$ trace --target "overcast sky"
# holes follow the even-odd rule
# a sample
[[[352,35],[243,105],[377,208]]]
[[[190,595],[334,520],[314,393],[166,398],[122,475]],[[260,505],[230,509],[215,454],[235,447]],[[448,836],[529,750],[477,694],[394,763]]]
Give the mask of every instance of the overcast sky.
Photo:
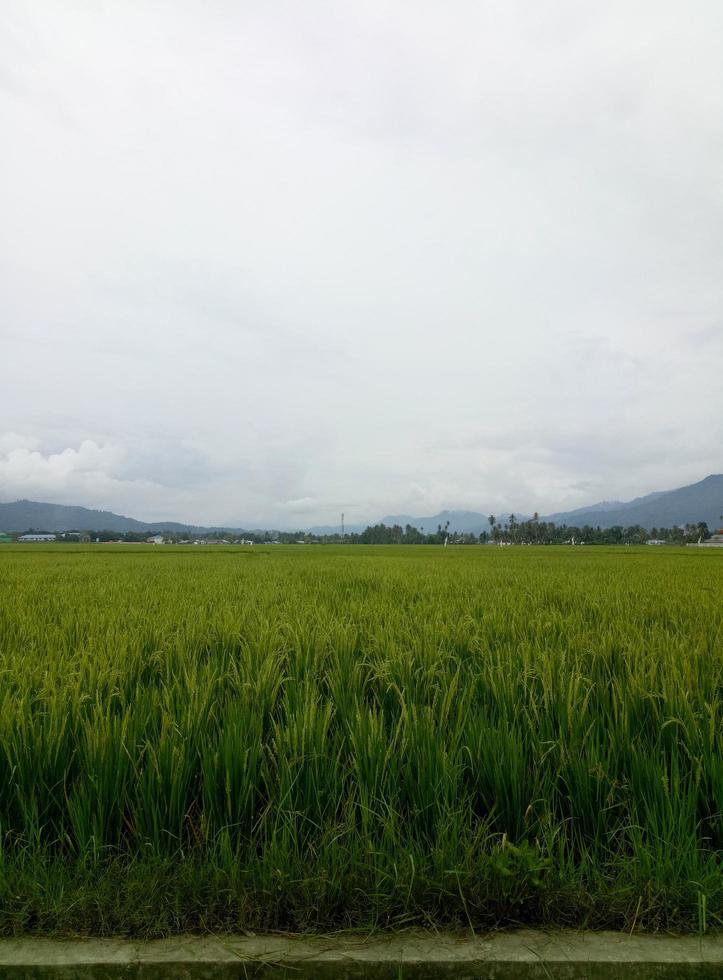
[[[555,0],[443,0],[124,2],[4,0],[0,19],[0,499],[27,498],[105,508],[146,519],[285,526],[378,518],[389,512],[431,513],[442,507],[543,512],[683,485],[723,469],[723,4],[718,0]]]

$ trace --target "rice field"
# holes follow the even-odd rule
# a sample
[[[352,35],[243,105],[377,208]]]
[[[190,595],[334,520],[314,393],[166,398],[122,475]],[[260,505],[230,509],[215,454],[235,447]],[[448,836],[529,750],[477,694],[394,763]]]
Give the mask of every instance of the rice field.
[[[521,922],[652,930],[702,931],[723,926],[723,554],[689,548],[277,547],[193,548],[115,546],[0,547],[0,932],[79,932],[151,936],[193,930],[455,927],[478,930]]]

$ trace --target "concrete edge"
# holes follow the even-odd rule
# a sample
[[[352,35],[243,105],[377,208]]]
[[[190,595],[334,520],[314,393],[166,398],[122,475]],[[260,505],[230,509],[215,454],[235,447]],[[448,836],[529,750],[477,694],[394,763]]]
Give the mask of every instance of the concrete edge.
[[[473,966],[483,964],[559,964],[592,966],[610,964],[720,965],[723,972],[723,935],[700,937],[633,936],[616,933],[543,932],[536,930],[521,930],[485,936],[461,936],[414,932],[364,937],[342,933],[325,937],[264,936],[182,937],[144,942],[114,939],[60,940],[28,937],[0,940],[0,967],[71,967],[142,966],[148,964],[190,966],[237,964],[289,967],[338,964],[375,967],[402,964],[406,966]]]

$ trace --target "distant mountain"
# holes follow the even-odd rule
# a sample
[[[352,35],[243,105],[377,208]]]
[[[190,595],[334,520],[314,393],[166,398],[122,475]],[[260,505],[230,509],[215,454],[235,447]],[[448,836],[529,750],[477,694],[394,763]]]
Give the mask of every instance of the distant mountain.
[[[654,527],[668,527],[705,521],[711,529],[723,525],[723,474],[709,476],[697,483],[670,491],[658,491],[628,502],[606,501],[569,511],[553,513],[541,519],[580,527],[586,524],[603,527],[639,525],[649,530]],[[32,528],[38,531],[59,532],[72,530],[152,533],[165,532],[204,534],[215,532],[240,533],[259,530],[251,527],[207,527],[171,521],[145,522],[106,511],[19,499],[10,503],[0,503],[0,532],[21,532]],[[424,528],[426,533],[434,533],[439,525],[444,526],[449,521],[449,532],[478,534],[490,530],[488,515],[480,512],[461,510],[444,510],[431,516],[417,517],[406,514],[388,515],[376,523]],[[310,528],[310,532],[320,536],[339,534],[339,525],[322,525]],[[347,533],[360,533],[367,524],[349,524],[344,527]],[[497,521],[501,526],[509,522],[510,513],[495,512]],[[529,517],[516,512],[515,517],[518,522],[526,521]]]
[[[602,503],[571,511],[554,513],[546,516],[544,520],[578,526],[586,524],[607,528],[617,525],[627,526],[639,525],[649,530],[654,527],[670,527],[705,521],[711,529],[721,524],[720,516],[723,512],[723,474],[709,476],[694,484],[669,491],[658,491],[625,503]]]
[[[318,525],[307,528],[306,531],[312,535],[321,536],[327,536],[340,535],[341,531],[341,525],[340,523],[333,525]],[[366,523],[362,524],[345,524],[345,534],[360,533],[364,531],[368,525]]]
[[[73,530],[154,533],[162,532],[191,533],[207,533],[215,531],[232,531],[240,533],[246,529],[206,527],[184,524],[172,521],[146,522],[108,512],[73,506],[22,500],[9,503],[0,503],[0,530],[8,532],[32,529],[50,532],[60,532]]]
[[[569,511],[552,513],[540,519],[560,524],[579,526],[586,524],[608,528],[616,525],[629,526],[637,524],[649,530],[654,527],[669,527],[705,521],[711,529],[723,524],[720,516],[723,512],[723,474],[709,476],[697,483],[670,491],[657,491],[627,502],[615,501],[602,501],[595,504]],[[396,524],[403,526],[424,527],[426,533],[433,532],[448,521],[450,531],[478,534],[490,530],[488,515],[480,512],[459,510],[445,510],[431,516],[417,517],[407,514],[388,515],[379,522],[389,526]],[[509,521],[509,513],[494,512],[498,523],[502,526]],[[517,522],[528,520],[528,516],[515,512]]]
[[[444,510],[434,515],[426,517],[414,517],[410,515],[390,515],[381,519],[380,523],[390,526],[397,524],[404,527],[408,524],[418,529],[424,528],[425,533],[434,533],[439,525],[444,526],[449,520],[449,531],[453,532],[478,534],[490,530],[489,515],[474,511],[456,510]],[[509,521],[510,514],[497,513],[495,515],[498,523],[503,525]],[[515,520],[522,521],[529,519],[524,515],[515,513]]]
[[[665,491],[656,491],[628,502],[618,501],[603,501],[564,512],[558,512],[544,517],[545,520],[552,521],[556,523],[573,523],[581,521],[586,522],[589,515],[597,516],[602,513],[615,512],[623,510],[628,507],[650,502],[666,493]]]

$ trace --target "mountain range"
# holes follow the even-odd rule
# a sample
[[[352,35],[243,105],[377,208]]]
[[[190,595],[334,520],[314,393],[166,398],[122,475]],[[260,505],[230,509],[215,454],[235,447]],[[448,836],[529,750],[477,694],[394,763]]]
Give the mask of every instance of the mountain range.
[[[434,515],[416,518],[408,515],[391,515],[382,519],[381,523],[388,525],[398,524],[403,527],[408,524],[419,529],[423,527],[426,533],[435,532],[439,526],[444,527],[449,521],[449,531],[454,532],[471,533],[477,535],[484,531],[490,531],[491,527],[488,514],[473,511],[461,510],[444,510]],[[503,525],[509,521],[510,513],[495,513],[496,520],[499,524]],[[515,520],[519,522],[528,519],[526,515],[514,513]]]
[[[624,526],[639,525],[649,530],[655,527],[670,527],[703,521],[712,529],[723,523],[723,474],[709,476],[694,484],[668,491],[657,491],[627,502],[615,501],[603,501],[573,510],[556,512],[541,516],[539,520],[580,527],[586,524],[596,527],[609,528],[618,525]],[[479,512],[446,510],[427,517],[413,517],[409,515],[390,515],[379,523],[409,525],[432,532],[449,520],[449,531],[478,534],[483,530],[490,530],[488,515]],[[503,524],[509,520],[509,513],[496,515],[498,523]],[[527,520],[526,516],[516,513],[514,518],[519,522]]]
[[[434,515],[423,517],[416,517],[406,514],[388,515],[371,523],[389,526],[397,525],[404,527],[408,524],[427,533],[434,533],[439,526],[444,527],[449,520],[449,530],[464,533],[474,533],[478,535],[481,531],[490,529],[488,516],[480,512],[461,510],[444,510]],[[334,525],[318,525],[308,528],[309,533],[321,536],[340,534],[340,524]],[[345,524],[345,533],[361,533],[369,524],[353,524]],[[509,519],[509,514],[498,514],[497,519],[502,524]],[[528,519],[515,513],[515,520]]]
[[[552,513],[539,519],[576,526],[589,525],[603,527],[639,525],[649,530],[655,527],[668,527],[703,521],[712,529],[723,524],[723,474],[708,476],[699,482],[669,491],[657,491],[627,502],[605,501],[573,510]],[[57,532],[72,530],[106,530],[121,533],[132,531],[143,533],[170,532],[197,534],[226,531],[242,533],[253,529],[237,527],[207,527],[170,521],[144,522],[107,511],[93,510],[83,507],[20,500],[0,504],[0,531],[24,531],[30,529]],[[449,521],[449,531],[478,534],[490,528],[488,515],[480,512],[463,510],[444,510],[430,516],[420,517],[404,514],[389,515],[374,523],[409,525],[432,532]],[[338,525],[313,526],[307,530],[318,535],[339,533]],[[346,526],[347,533],[363,530],[366,525],[350,524]],[[503,524],[509,520],[509,513],[496,512],[497,521]],[[515,512],[516,521],[525,521],[527,516]]]
[[[0,503],[0,530],[8,532],[32,529],[53,532],[62,532],[71,530],[153,533],[166,532],[200,534],[219,531],[230,531],[241,533],[249,528],[211,527],[190,525],[172,521],[146,522],[107,511],[89,509],[81,506],[71,506],[26,500],[20,500],[8,503]]]
[[[617,525],[639,525],[649,530],[654,527],[668,527],[703,521],[712,529],[723,524],[723,474],[708,476],[696,483],[669,491],[659,491],[625,502],[604,502],[572,511],[551,514],[546,519],[554,522],[579,525],[586,524],[607,528]]]

